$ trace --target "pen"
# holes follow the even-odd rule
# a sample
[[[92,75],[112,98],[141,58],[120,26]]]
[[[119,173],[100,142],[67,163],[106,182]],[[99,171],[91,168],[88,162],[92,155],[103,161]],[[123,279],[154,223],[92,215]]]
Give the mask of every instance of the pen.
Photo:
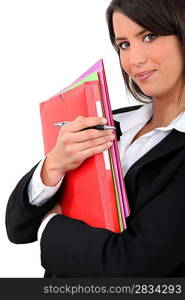
[[[116,127],[104,125],[96,125],[94,126],[88,127],[81,130],[93,129],[104,130],[116,129]],[[54,123],[54,126],[58,126],[61,127],[67,124],[72,123],[70,122],[65,121],[63,122]]]

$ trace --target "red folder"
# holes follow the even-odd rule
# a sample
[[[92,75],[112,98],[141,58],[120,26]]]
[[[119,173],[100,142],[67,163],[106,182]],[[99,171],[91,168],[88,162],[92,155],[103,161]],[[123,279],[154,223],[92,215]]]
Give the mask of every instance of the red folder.
[[[60,198],[62,209],[62,214],[72,218],[81,220],[94,227],[105,228],[115,232],[121,232],[116,201],[115,189],[109,157],[109,152],[108,150],[103,153],[98,154],[86,160],[81,166],[74,170],[67,172],[62,183],[60,190]],[[71,121],[75,119],[78,115],[89,116],[98,116],[97,107],[102,106],[102,101],[99,83],[98,81],[89,81],[71,89],[61,93],[40,104],[41,119],[45,153],[47,154],[54,147],[60,128],[53,126],[54,123],[66,120]]]

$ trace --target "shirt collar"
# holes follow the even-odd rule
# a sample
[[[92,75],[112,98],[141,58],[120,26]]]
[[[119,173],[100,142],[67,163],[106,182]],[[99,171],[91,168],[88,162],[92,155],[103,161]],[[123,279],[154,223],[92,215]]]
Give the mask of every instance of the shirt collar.
[[[173,130],[171,129],[176,129],[178,131],[185,133],[185,112],[180,113],[174,120],[172,120],[168,125],[164,127],[159,127],[155,129],[157,130],[164,131]]]
[[[114,120],[120,122],[120,126],[122,134],[134,128],[135,127],[139,127],[141,128],[148,122],[152,115],[152,103],[148,103],[150,104],[145,104],[140,108],[136,110],[122,113],[114,115]]]
[[[122,134],[123,134],[129,130],[137,126],[141,128],[149,121],[152,116],[153,112],[153,103],[151,102],[146,104],[145,104],[140,108],[136,110],[123,113],[116,115],[114,115],[114,119],[119,122],[120,122],[120,127]],[[182,112],[173,120],[168,125],[164,127],[160,127],[156,128],[156,130],[165,131],[169,131],[173,129],[176,129],[177,131],[184,132],[185,134],[185,112]]]

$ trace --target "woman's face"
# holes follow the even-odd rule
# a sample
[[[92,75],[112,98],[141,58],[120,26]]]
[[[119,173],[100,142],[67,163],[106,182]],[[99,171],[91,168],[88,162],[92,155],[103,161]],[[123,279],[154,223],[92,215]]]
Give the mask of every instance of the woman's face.
[[[182,75],[184,68],[184,60],[183,51],[181,47],[181,44],[175,35],[165,36],[158,36],[142,27],[120,12],[114,12],[113,17],[113,24],[115,36],[115,42],[120,50],[120,59],[122,67],[125,71],[140,88],[143,92],[145,94],[152,97],[159,97],[176,94],[180,86]]]

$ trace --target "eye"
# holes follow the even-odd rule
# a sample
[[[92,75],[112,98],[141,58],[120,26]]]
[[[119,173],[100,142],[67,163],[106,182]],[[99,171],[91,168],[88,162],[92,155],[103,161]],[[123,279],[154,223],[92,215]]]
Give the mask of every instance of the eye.
[[[144,36],[144,41],[149,42],[154,40],[158,37],[156,36],[158,35],[151,33]]]
[[[129,47],[129,42],[125,42],[127,41],[123,42],[122,42],[117,45],[119,47],[117,48],[124,49],[125,49]]]

